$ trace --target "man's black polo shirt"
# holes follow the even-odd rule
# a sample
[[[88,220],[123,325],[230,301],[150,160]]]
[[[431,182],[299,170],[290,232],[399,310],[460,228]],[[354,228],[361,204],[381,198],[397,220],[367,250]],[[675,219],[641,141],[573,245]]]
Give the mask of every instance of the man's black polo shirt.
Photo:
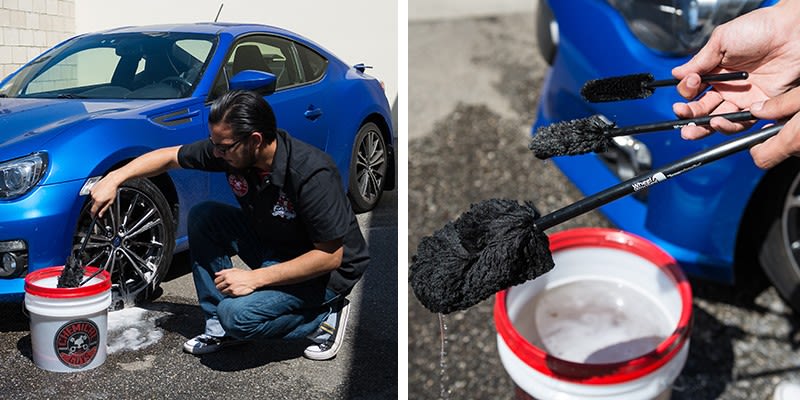
[[[361,276],[369,263],[368,250],[354,214],[344,191],[339,173],[330,157],[319,149],[293,138],[286,131],[279,130],[276,138],[277,146],[271,173],[265,175],[256,169],[238,170],[213,155],[213,146],[208,139],[182,146],[178,154],[178,161],[183,168],[225,172],[229,183],[243,211],[266,247],[277,252],[279,258],[285,260],[293,258],[312,250],[315,243],[342,238],[344,250],[341,266],[321,279],[327,279],[327,287],[338,293],[348,293]]]

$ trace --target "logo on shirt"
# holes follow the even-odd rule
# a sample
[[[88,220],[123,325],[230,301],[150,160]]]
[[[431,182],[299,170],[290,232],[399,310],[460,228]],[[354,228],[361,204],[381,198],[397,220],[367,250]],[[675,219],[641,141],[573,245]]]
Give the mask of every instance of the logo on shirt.
[[[247,194],[249,188],[247,182],[245,178],[239,175],[234,175],[232,174],[228,176],[228,182],[232,189],[232,190],[237,197],[242,197]]]
[[[289,200],[285,193],[281,190],[278,198],[273,208],[272,215],[274,216],[283,218],[289,220],[294,219],[296,216],[292,203]]]

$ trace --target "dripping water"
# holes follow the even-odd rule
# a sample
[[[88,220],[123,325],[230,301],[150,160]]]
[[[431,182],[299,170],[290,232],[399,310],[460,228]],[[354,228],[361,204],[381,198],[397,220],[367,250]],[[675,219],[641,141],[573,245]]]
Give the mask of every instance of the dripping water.
[[[440,366],[440,399],[445,400],[449,400],[451,391],[449,387],[449,376],[447,372],[447,361],[446,363],[448,341],[447,340],[447,329],[446,318],[444,314],[438,313],[441,337]]]

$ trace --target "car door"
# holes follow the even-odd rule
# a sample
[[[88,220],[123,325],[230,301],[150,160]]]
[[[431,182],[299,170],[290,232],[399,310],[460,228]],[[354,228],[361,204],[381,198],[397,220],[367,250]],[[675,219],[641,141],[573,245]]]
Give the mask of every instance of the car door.
[[[335,117],[328,109],[330,95],[326,89],[325,70],[326,62],[317,62],[318,71],[305,71],[300,55],[310,50],[300,44],[286,38],[269,35],[249,35],[238,40],[233,46],[224,67],[224,74],[219,74],[228,78],[243,70],[257,70],[272,73],[277,77],[275,91],[264,96],[275,112],[278,127],[286,130],[293,136],[326,151],[331,119]],[[221,95],[216,89],[214,95]],[[220,81],[215,87],[219,88]]]

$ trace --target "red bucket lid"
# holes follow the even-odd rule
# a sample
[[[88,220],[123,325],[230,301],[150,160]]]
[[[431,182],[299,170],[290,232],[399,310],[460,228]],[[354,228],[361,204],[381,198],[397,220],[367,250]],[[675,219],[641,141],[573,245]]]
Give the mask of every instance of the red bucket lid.
[[[25,275],[25,293],[41,297],[52,298],[73,298],[93,296],[104,292],[110,289],[111,285],[110,274],[105,270],[100,272],[96,277],[101,281],[74,288],[61,288],[40,286],[36,283],[42,280],[60,276],[63,270],[64,266],[54,266],[41,269]],[[88,277],[98,271],[100,268],[89,266],[85,267],[84,277]]]
[[[497,293],[494,311],[494,318],[498,333],[515,355],[529,366],[541,373],[552,378],[584,384],[614,384],[637,379],[656,370],[676,356],[689,337],[692,314],[692,297],[690,284],[674,259],[668,254],[648,240],[624,231],[604,228],[578,228],[559,232],[549,236],[551,252],[577,247],[602,247],[623,250],[645,258],[662,270],[675,284],[682,300],[681,314],[676,329],[652,351],[636,358],[620,362],[587,364],[568,361],[551,355],[531,343],[519,334],[509,318],[506,303],[507,289]]]

